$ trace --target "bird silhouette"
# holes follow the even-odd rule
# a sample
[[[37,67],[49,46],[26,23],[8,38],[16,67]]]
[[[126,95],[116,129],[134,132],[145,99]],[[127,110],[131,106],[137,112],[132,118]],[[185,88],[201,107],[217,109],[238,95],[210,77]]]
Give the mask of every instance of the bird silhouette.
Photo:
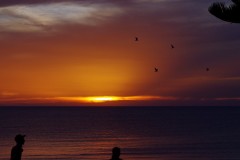
[[[155,68],[155,72],[158,72],[158,68],[155,67],[154,70]]]
[[[171,47],[172,49],[175,48],[173,44],[171,44]]]
[[[213,3],[211,4],[213,5],[209,6],[208,11],[214,16],[224,21],[232,23],[240,23],[240,0],[232,0],[233,4],[228,5],[224,5],[226,4],[222,2],[217,2]]]
[[[139,41],[139,38],[137,37],[135,37],[135,41]]]
[[[206,67],[206,71],[209,71],[211,69],[207,68]]]

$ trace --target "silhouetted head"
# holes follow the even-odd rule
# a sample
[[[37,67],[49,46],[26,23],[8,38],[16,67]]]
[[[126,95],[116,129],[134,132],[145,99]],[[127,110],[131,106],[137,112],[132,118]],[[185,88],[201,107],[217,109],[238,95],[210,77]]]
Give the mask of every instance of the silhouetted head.
[[[112,158],[119,158],[121,153],[120,148],[118,147],[114,147],[112,150]]]
[[[15,140],[17,144],[22,145],[25,143],[25,138],[24,140],[25,136],[26,135],[23,135],[19,134],[15,136]]]

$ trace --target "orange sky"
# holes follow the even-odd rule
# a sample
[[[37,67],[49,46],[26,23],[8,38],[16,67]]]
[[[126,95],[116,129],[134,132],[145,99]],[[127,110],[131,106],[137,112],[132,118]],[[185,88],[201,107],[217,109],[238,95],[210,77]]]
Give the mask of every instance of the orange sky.
[[[127,101],[124,105],[132,104],[139,105],[143,104],[141,100],[147,101],[146,105],[168,105],[167,101],[171,105],[184,105],[188,104],[195,105],[216,105],[221,104],[223,99],[235,105],[239,104],[240,90],[239,92],[240,73],[238,69],[239,51],[239,34],[237,26],[224,23],[213,17],[207,12],[208,2],[185,2],[181,3],[160,1],[129,1],[124,4],[109,0],[104,2],[93,1],[89,3],[80,1],[74,1],[66,3],[60,2],[42,3],[30,4],[22,0],[22,4],[5,4],[0,7],[0,14],[4,17],[0,21],[0,30],[1,34],[0,41],[0,71],[1,75],[0,84],[0,105],[16,105],[35,104],[47,105],[51,104],[64,105],[72,104],[79,105],[84,102],[76,100],[76,98],[98,96],[114,96],[119,98],[110,105],[121,105],[120,101]],[[195,3],[199,3],[195,9],[188,7]],[[171,49],[170,44],[174,44],[175,48]],[[135,36],[139,37],[139,41],[135,41]],[[158,68],[158,72],[154,72],[154,67]],[[208,66],[210,71],[205,71]]]

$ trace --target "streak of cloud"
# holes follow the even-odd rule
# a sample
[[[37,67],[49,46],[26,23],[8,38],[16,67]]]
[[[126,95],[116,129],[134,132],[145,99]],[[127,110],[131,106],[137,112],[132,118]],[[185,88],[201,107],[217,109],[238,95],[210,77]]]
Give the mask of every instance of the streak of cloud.
[[[3,97],[15,96],[19,94],[14,92],[10,92],[4,91],[6,92],[1,92],[0,95],[0,97],[4,96]]]
[[[135,3],[143,3],[141,2],[148,3],[153,3],[164,2],[168,0],[134,0]]]
[[[229,100],[233,100],[240,101],[240,97],[232,97],[228,98],[216,98],[216,100],[223,101]]]
[[[123,9],[112,4],[99,4],[95,3],[93,4],[89,4],[69,2],[62,2],[60,3],[40,4],[20,5],[8,6],[0,8],[0,31],[26,32],[30,32],[43,31],[55,25],[75,24],[84,25],[97,25],[106,21],[113,17],[123,13]]]

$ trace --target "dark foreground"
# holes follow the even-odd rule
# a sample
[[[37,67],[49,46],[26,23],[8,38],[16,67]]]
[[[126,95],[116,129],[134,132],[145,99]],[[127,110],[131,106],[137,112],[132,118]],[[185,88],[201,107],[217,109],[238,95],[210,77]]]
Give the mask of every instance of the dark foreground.
[[[11,147],[15,145],[14,140],[14,136],[19,133],[27,135],[22,159],[25,160],[59,160],[63,159],[76,160],[103,160],[110,159],[111,155],[111,149],[118,145],[122,150],[121,158],[127,160],[176,160],[180,159],[189,160],[235,160],[240,159],[240,107],[117,107],[117,108],[103,107],[99,108],[77,107],[0,107],[0,128],[1,132],[0,141],[0,160],[9,160]]]

